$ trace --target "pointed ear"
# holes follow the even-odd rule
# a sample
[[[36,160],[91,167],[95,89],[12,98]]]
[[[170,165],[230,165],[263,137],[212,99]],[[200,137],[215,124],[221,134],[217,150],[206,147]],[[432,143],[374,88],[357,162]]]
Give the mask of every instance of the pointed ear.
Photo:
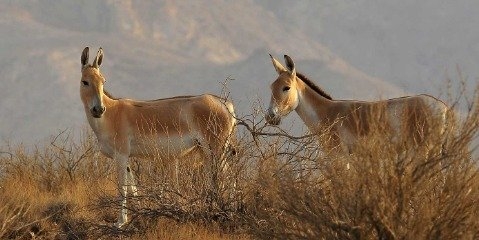
[[[281,64],[281,63],[274,58],[271,54],[269,54],[271,58],[273,65],[274,66],[277,73],[280,74],[283,72],[287,71]]]
[[[93,67],[98,68],[101,66],[103,57],[103,51],[101,47],[100,47],[98,51],[97,55],[93,62]]]
[[[295,76],[296,74],[295,65],[292,59],[292,58],[287,55],[284,55],[284,57],[286,64],[288,70],[292,76]]]
[[[82,69],[88,64],[89,58],[89,47],[85,47],[82,53],[81,58]]]

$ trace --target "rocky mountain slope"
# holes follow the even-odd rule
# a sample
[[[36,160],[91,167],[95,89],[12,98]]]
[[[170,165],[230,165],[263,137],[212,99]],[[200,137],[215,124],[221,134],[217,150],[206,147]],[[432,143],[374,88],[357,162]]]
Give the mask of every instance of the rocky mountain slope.
[[[84,127],[86,123],[78,92],[80,75],[80,53],[86,45],[94,51],[101,45],[106,53],[102,69],[108,81],[106,88],[116,96],[145,99],[209,92],[220,94],[221,82],[226,78],[234,78],[228,85],[239,114],[249,114],[251,102],[259,98],[264,103],[269,102],[269,85],[276,75],[268,56],[268,52],[280,59],[287,53],[295,59],[298,70],[313,79],[334,97],[369,99],[400,96],[406,92],[414,92],[416,86],[423,91],[426,82],[402,81],[401,72],[406,77],[419,76],[422,81],[431,80],[429,75],[410,73],[411,63],[419,59],[426,63],[422,67],[441,76],[442,64],[436,65],[437,59],[426,54],[409,61],[407,53],[416,51],[421,46],[403,50],[388,45],[390,40],[408,38],[404,35],[381,37],[395,30],[387,27],[400,27],[399,13],[391,16],[391,20],[372,26],[375,17],[382,20],[388,17],[380,9],[395,10],[395,6],[374,1],[377,5],[374,9],[347,1],[327,4],[323,1],[304,1],[293,4],[289,1],[249,0],[245,1],[212,0],[190,1],[155,0],[151,1],[86,1],[49,0],[27,1],[0,1],[0,80],[2,84],[0,106],[0,139],[8,141],[35,143],[63,129]],[[446,52],[462,51],[457,40]],[[435,23],[428,20],[417,28],[427,28]],[[380,52],[371,52],[372,45],[379,46]],[[445,9],[445,14],[454,14],[458,11]],[[397,11],[408,12],[407,6]],[[381,46],[381,41],[389,42]],[[408,35],[408,31],[399,32]]]

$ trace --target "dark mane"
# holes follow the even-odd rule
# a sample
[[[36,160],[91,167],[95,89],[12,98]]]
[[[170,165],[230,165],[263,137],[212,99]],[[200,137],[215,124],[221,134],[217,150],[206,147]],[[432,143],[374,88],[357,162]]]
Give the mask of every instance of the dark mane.
[[[192,95],[186,95],[184,96],[176,96],[164,98],[157,99],[151,100],[144,100],[144,102],[152,102],[165,100],[178,99],[183,98],[187,98],[196,97]]]
[[[114,100],[118,100],[119,98],[114,97],[113,95],[104,89],[103,88],[103,93],[108,97]]]
[[[164,98],[151,100],[144,100],[141,102],[153,102],[157,101],[166,100],[182,98],[188,98],[193,97],[195,96],[188,95],[186,96],[176,96]],[[122,98],[117,98],[112,95],[111,93],[104,89],[103,91],[106,96],[114,100],[118,100]]]
[[[299,79],[300,79],[307,85],[316,92],[322,96],[330,100],[332,100],[332,97],[318,86],[305,76],[302,74],[297,72],[296,75]]]

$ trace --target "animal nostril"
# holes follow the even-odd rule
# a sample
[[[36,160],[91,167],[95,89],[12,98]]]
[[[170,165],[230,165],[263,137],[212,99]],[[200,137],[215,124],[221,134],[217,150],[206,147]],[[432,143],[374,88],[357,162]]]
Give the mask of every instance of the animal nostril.
[[[273,111],[272,112],[271,110],[267,112],[265,117],[267,118],[265,119],[271,120],[275,118],[276,116]]]
[[[105,107],[103,106],[95,106],[93,109],[93,111],[99,113],[103,113],[105,111]]]
[[[106,108],[103,106],[94,106],[91,111],[93,112],[91,113],[97,114],[101,114],[105,112]]]
[[[279,124],[281,120],[281,118],[275,114],[271,112],[268,112],[265,116],[266,122],[269,124],[275,125],[279,125]]]

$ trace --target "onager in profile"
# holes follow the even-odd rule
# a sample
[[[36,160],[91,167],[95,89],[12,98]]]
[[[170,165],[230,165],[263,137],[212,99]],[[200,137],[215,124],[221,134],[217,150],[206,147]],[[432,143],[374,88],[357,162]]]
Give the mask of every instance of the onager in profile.
[[[144,101],[114,98],[104,90],[105,79],[99,70],[103,59],[103,50],[100,48],[92,64],[89,64],[89,50],[87,46],[83,51],[81,57],[81,72],[80,93],[87,119],[97,138],[102,153],[108,157],[112,158],[117,161],[118,183],[121,193],[121,212],[116,225],[120,227],[128,222],[127,209],[127,192],[131,191],[135,196],[137,192],[135,180],[129,164],[129,157],[160,157],[173,160],[182,157],[195,150],[200,152],[205,159],[206,170],[212,170],[213,159],[222,159],[230,145],[230,138],[233,133],[236,122],[232,103],[219,97],[208,94],[196,96],[181,96],[163,99]],[[178,170],[175,175],[178,179]]]
[[[429,95],[408,96],[397,98],[371,102],[352,100],[335,100],[302,74],[296,72],[294,61],[289,56],[285,55],[286,68],[270,55],[274,67],[279,76],[271,85],[271,101],[266,116],[266,120],[269,124],[278,125],[282,117],[287,115],[294,109],[312,133],[321,133],[325,128],[329,129],[330,147],[339,147],[340,152],[351,153],[355,144],[361,137],[366,136],[377,127],[375,124],[380,123],[384,129],[388,130],[389,136],[393,136],[390,140],[396,142],[418,144],[423,142],[432,131],[441,134],[445,131],[445,123],[448,107],[441,101]]]

